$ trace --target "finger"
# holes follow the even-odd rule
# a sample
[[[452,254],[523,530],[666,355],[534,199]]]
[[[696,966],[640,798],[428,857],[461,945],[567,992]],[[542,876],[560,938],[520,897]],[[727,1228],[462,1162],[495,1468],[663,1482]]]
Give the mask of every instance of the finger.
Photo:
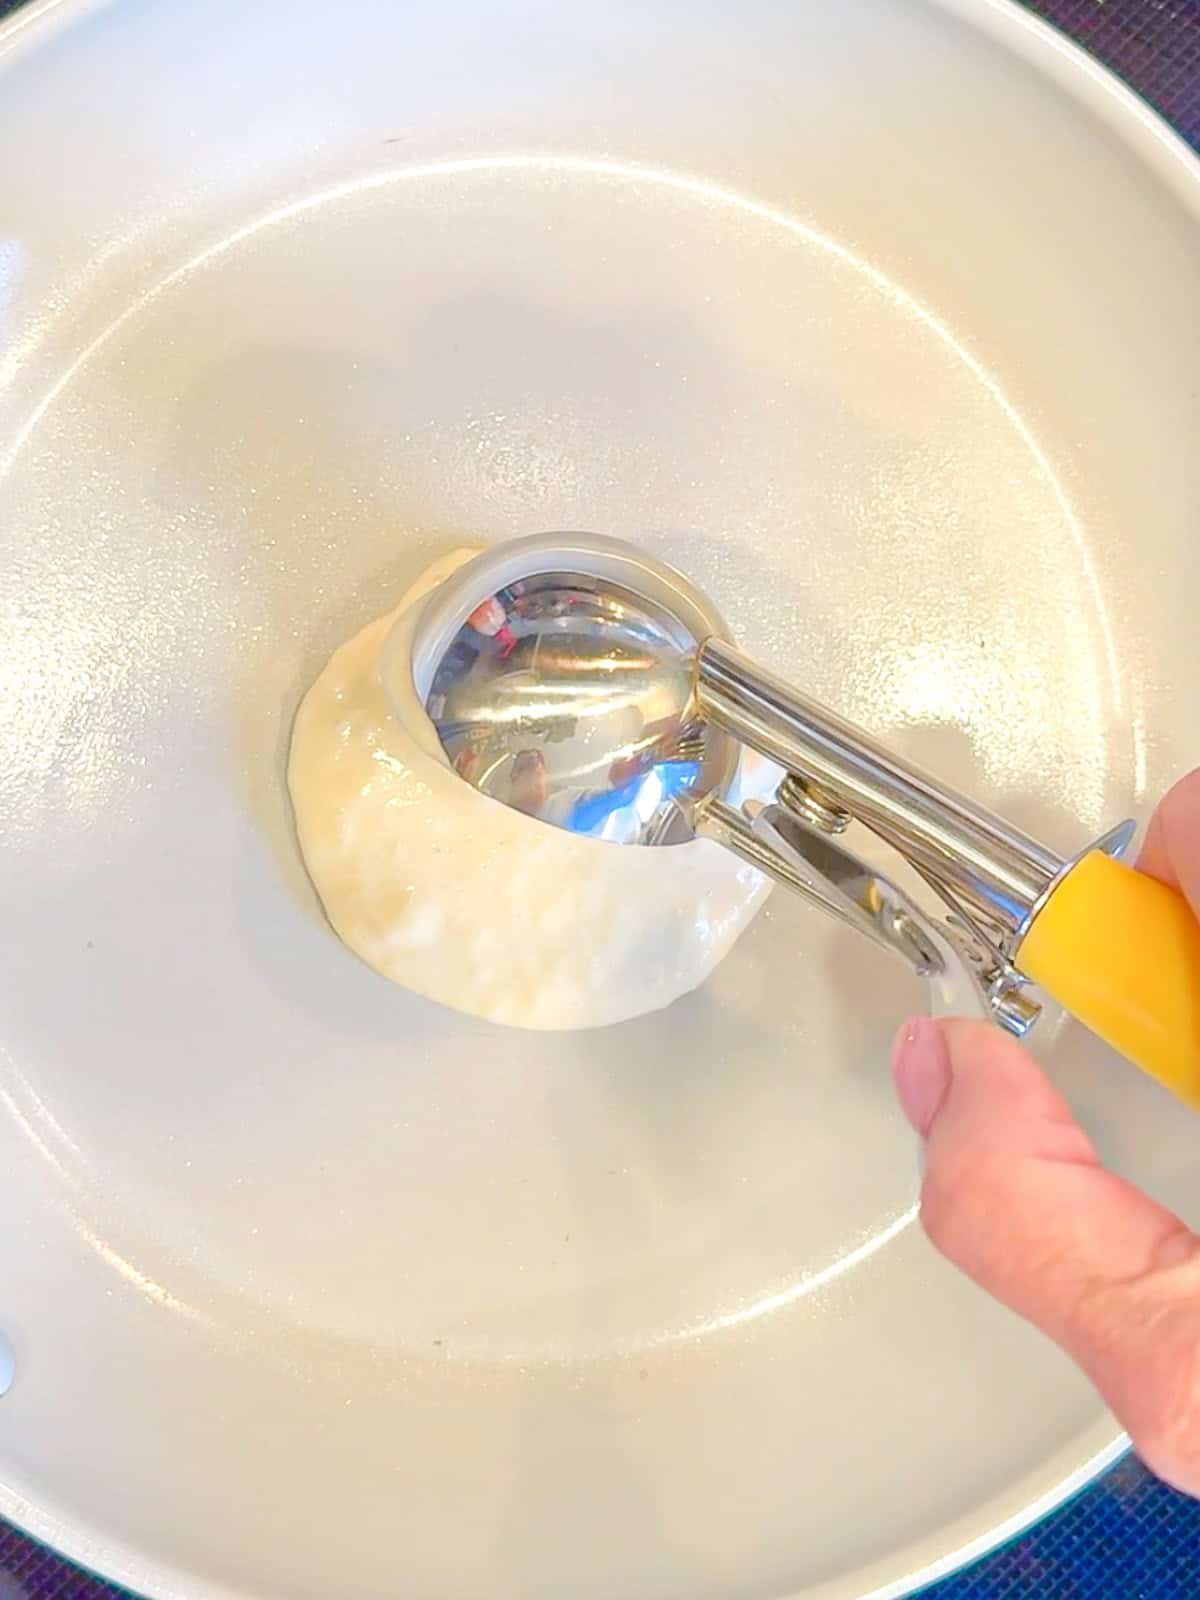
[[[1178,1487],[1200,1494],[1200,1243],[1174,1215],[1104,1168],[1065,1102],[1029,1055],[1009,1037],[982,1023],[919,1019],[907,1025],[897,1042],[894,1071],[900,1099],[928,1145],[921,1220],[934,1246],[1002,1302],[1043,1329],[1084,1368],[1154,1470]]]
[[[1176,783],[1160,803],[1153,816],[1138,861],[1140,869],[1182,891],[1200,916],[1200,768]]]

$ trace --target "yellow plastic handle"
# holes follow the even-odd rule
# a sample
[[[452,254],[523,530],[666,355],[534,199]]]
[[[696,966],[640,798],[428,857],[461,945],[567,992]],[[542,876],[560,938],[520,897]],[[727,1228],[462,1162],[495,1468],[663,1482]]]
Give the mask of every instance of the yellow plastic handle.
[[[1063,879],[1033,922],[1017,953],[1017,966],[1098,1035],[1189,1104],[1200,1109],[1200,924],[1184,898],[1166,885],[1097,851],[1086,855]]]

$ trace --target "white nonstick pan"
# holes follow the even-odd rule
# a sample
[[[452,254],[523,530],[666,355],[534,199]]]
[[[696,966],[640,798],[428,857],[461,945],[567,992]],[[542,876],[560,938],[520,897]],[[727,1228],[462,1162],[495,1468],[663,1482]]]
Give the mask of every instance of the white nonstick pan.
[[[588,0],[360,0],[309,8],[274,0],[50,0],[0,28],[0,1340],[14,1360],[0,1412],[0,1513],[156,1600],[707,1600],[838,1600],[899,1594],[1004,1536],[1111,1460],[1123,1443],[1090,1389],[1056,1352],[935,1259],[915,1226],[916,1154],[886,1084],[886,1041],[920,990],[855,934],[780,896],[705,989],[662,1014],[604,1032],[534,1036],[473,1023],[385,984],[335,942],[298,862],[281,772],[294,705],[335,643],[391,604],[426,561],[455,545],[556,528],[602,528],[687,569],[755,656],[1064,852],[1152,800],[1200,751],[1196,660],[1200,186],[1197,164],[1133,97],[1016,7],[984,0]],[[1200,1217],[1196,1121],[1080,1030],[1047,1017],[1037,1047],[1114,1164],[1194,1220]]]

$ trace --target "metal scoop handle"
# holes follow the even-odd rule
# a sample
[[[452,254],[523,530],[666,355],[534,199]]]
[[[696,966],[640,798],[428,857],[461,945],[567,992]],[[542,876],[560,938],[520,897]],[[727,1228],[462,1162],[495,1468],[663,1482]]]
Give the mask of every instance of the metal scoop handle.
[[[696,656],[696,692],[701,714],[753,748],[815,785],[817,799],[862,821],[945,889],[948,898],[998,931],[1002,941],[1019,940],[1034,911],[1064,868],[1063,860],[1008,823],[894,755],[857,728],[760,666],[724,639],[708,638]]]
[[[918,934],[950,945],[949,973],[964,967],[978,989],[977,972],[994,1018],[1020,1034],[1036,1016],[1037,1006],[1022,986],[1030,978],[1123,1054],[1191,1105],[1200,1107],[1200,926],[1182,894],[1115,861],[1132,837],[1133,823],[1124,823],[1071,859],[1063,860],[990,812],[937,783],[723,641],[712,637],[697,652],[696,691],[702,715],[814,786],[809,806],[827,828],[855,816],[896,849],[931,884],[953,913],[947,933],[911,906]],[[825,901],[845,880],[838,869],[809,880]],[[820,852],[801,836],[800,848],[812,868]],[[777,852],[786,844],[786,828],[775,828],[770,843]],[[968,962],[976,953],[984,959],[975,973]],[[881,879],[878,891],[885,898],[894,888]]]

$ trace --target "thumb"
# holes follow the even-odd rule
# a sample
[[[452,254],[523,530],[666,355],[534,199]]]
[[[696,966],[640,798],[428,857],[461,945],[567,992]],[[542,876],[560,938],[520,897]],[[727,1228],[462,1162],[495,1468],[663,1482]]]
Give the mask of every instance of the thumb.
[[[897,1040],[892,1069],[901,1103],[928,1150],[921,1204],[922,1223],[934,1246],[993,1295],[1057,1341],[1091,1378],[1152,1469],[1175,1486],[1200,1495],[1200,1242],[1176,1216],[1103,1167],[1064,1100],[1028,1053],[1009,1037],[984,1023],[917,1018],[906,1025]]]

